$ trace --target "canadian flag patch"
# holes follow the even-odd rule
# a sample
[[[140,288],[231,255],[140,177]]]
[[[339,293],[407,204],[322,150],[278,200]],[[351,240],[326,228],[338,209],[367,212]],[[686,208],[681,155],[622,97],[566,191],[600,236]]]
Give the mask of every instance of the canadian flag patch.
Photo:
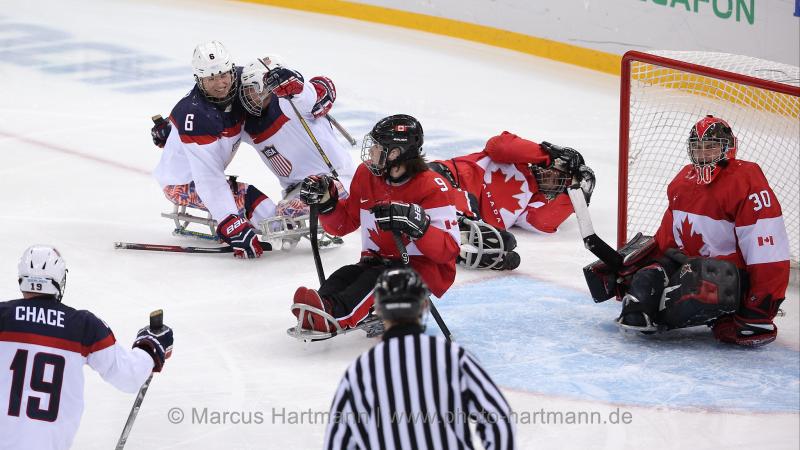
[[[772,235],[768,235],[770,236],[759,236],[758,239],[758,246],[760,247],[766,245],[774,245],[774,240]]]

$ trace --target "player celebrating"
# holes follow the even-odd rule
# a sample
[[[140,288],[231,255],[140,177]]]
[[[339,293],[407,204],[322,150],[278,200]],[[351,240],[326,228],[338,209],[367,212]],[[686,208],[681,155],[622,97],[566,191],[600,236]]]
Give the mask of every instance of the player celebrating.
[[[565,190],[572,183],[580,183],[588,203],[595,185],[594,173],[585,163],[580,153],[571,148],[561,147],[544,142],[539,144],[506,131],[489,139],[483,151],[451,159],[431,162],[431,168],[444,176],[452,186],[461,191],[455,197],[458,211],[461,216],[460,225],[467,238],[461,240],[477,249],[478,253],[463,252],[459,260],[469,267],[501,269],[513,268],[519,264],[519,257],[512,251],[517,242],[508,230],[514,226],[541,233],[553,233],[574,211]]]
[[[455,261],[459,247],[459,236],[451,188],[438,174],[429,170],[422,155],[423,131],[420,123],[409,115],[393,115],[380,120],[365,138],[362,148],[362,164],[357,169],[352,182],[350,196],[346,199],[338,199],[338,192],[328,175],[306,177],[299,196],[309,205],[318,205],[321,223],[327,232],[340,237],[361,227],[362,257],[358,263],[342,267],[333,273],[317,291],[300,286],[295,293],[294,304],[307,306],[307,312],[299,325],[302,329],[325,333],[355,326],[367,316],[373,304],[373,291],[377,277],[388,267],[402,264],[401,255],[392,233],[398,233],[406,247],[410,265],[422,275],[434,295],[441,297],[455,280]],[[294,316],[299,316],[301,308],[293,308]]]
[[[155,332],[146,327],[140,330],[131,350],[119,345],[108,325],[88,311],[74,309],[60,302],[65,291],[67,270],[65,261],[56,249],[48,246],[34,245],[25,250],[18,265],[18,281],[24,298],[0,303],[0,365],[5,369],[0,372],[0,432],[3,448],[66,449],[70,447],[78,427],[83,408],[83,365],[87,364],[105,380],[124,392],[136,392],[151,373],[161,371],[166,359],[170,357],[173,343],[173,331],[167,326]]]
[[[167,198],[174,204],[207,210],[217,222],[217,235],[234,249],[234,256],[241,258],[255,258],[261,256],[263,250],[249,221],[258,222],[275,214],[275,204],[254,186],[226,179],[224,172],[238,149],[245,113],[236,99],[238,80],[238,74],[225,47],[215,40],[198,45],[194,51],[192,63],[196,85],[173,109],[167,123],[158,124],[152,131],[155,144],[165,142],[160,161],[154,173]],[[172,125],[177,129],[178,133],[168,133]]]
[[[409,268],[394,268],[381,273],[375,287],[375,313],[383,319],[386,331],[380,343],[360,356],[347,368],[332,402],[323,449],[431,449],[474,448],[469,422],[474,421],[484,448],[508,450],[516,448],[514,423],[511,419],[511,409],[503,395],[478,361],[460,346],[441,337],[426,336],[420,321],[428,306],[428,291],[420,276]],[[416,421],[408,418],[425,418]]]
[[[278,202],[276,213],[281,216],[294,217],[309,215],[308,206],[298,198],[301,183],[307,176],[335,171],[338,175],[336,183],[341,198],[346,198],[355,167],[349,154],[337,141],[329,121],[323,119],[331,109],[336,98],[336,87],[329,78],[321,76],[312,77],[307,84],[300,73],[281,66],[268,57],[244,66],[241,76],[240,97],[243,105],[249,114],[245,122],[245,139],[255,147],[265,164],[278,179],[283,189],[284,199]],[[327,165],[297,115],[301,114],[318,144],[331,164],[331,168]]]
[[[655,237],[659,253],[675,254],[668,249],[677,248],[689,258],[687,262],[678,256],[679,267],[669,258],[663,258],[641,269],[633,276],[618,322],[624,328],[651,332],[661,327],[677,328],[710,322],[715,337],[723,342],[749,346],[765,345],[775,340],[778,332],[773,320],[784,297],[789,278],[789,257],[788,240],[780,205],[758,164],[736,159],[737,140],[728,124],[722,119],[709,115],[692,126],[687,146],[691,163],[683,168],[670,183],[667,190],[669,204]]]

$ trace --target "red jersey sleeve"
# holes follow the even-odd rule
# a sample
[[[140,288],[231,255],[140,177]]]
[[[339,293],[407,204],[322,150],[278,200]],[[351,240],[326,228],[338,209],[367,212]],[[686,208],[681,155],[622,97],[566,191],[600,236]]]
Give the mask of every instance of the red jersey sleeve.
[[[574,211],[571,201],[566,193],[559,194],[553,200],[548,200],[542,193],[538,192],[531,199],[524,214],[517,221],[524,220],[524,224],[519,224],[526,228],[532,228],[532,230],[544,233],[555,233],[557,229]]]
[[[442,178],[437,175],[428,178],[430,184],[434,186],[429,189],[430,194],[426,196],[420,204],[425,210],[430,218],[429,228],[423,236],[415,241],[416,245],[420,252],[434,262],[440,264],[454,263],[459,251],[459,233],[454,196],[454,190],[446,188],[444,184],[433,183],[433,178]]]
[[[360,199],[363,198],[362,193],[362,187],[366,181],[364,178],[369,173],[365,166],[361,165],[357,168],[350,186],[349,196],[345,199],[339,199],[337,205],[331,213],[318,215],[320,222],[326,232],[336,236],[343,236],[352,232],[360,227]]]
[[[514,134],[504,131],[500,135],[490,138],[487,142],[484,151],[492,160],[498,163],[509,163],[514,164],[521,163],[525,164],[529,163],[536,164],[549,164],[550,160],[549,156],[541,147],[538,143],[525,139],[521,138]]]

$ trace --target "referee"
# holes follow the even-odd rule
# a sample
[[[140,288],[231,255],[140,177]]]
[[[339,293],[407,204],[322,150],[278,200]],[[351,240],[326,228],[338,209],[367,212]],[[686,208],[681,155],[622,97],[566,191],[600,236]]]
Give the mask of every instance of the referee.
[[[515,449],[515,426],[510,420],[511,409],[502,394],[473,356],[458,345],[442,338],[424,335],[421,317],[427,308],[429,290],[414,269],[404,267],[386,270],[378,279],[374,293],[376,313],[384,320],[385,330],[382,342],[361,355],[346,371],[333,400],[324,446],[325,450],[354,449],[454,449],[474,449],[469,424],[472,420],[486,449]]]

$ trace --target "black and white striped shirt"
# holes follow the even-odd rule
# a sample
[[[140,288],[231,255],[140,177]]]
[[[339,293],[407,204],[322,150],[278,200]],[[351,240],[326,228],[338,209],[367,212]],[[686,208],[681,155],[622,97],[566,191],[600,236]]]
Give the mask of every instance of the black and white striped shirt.
[[[469,425],[470,419],[476,423],[476,430],[486,449],[498,450],[515,449],[515,428],[510,419],[511,410],[503,395],[472,355],[455,343],[449,343],[443,338],[423,335],[421,326],[395,326],[385,333],[383,341],[362,355],[350,365],[341,381],[332,404],[323,448],[327,450],[350,449],[395,449],[400,450],[449,449],[473,449]]]

